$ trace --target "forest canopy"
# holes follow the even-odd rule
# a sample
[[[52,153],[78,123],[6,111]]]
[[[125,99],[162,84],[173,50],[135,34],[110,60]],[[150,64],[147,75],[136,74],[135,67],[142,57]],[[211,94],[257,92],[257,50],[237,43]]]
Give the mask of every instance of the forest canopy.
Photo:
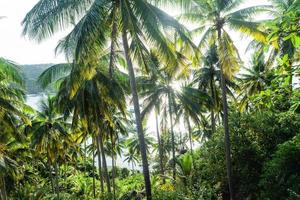
[[[266,5],[245,6],[246,0],[57,0],[39,0],[28,12],[21,23],[24,37],[37,42],[42,42],[62,31],[69,31],[58,43],[55,52],[65,56],[65,63],[36,66],[20,66],[14,62],[0,56],[0,199],[24,200],[29,199],[79,199],[136,200],[140,199],[155,200],[257,200],[289,200],[300,199],[300,89],[299,85],[300,61],[300,0],[268,0]],[[47,93],[36,110],[26,104],[27,95],[39,92]],[[176,17],[166,11],[174,9],[179,12]],[[247,47],[244,53],[240,44]]]

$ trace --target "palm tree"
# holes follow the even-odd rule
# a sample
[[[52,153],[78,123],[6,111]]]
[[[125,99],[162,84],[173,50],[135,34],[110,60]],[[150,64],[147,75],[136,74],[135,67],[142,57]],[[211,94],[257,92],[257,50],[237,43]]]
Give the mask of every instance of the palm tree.
[[[155,112],[162,111],[164,112],[161,112],[169,115],[163,115],[162,118],[166,118],[169,117],[169,127],[171,135],[172,145],[172,157],[173,161],[175,161],[175,136],[173,128],[175,124],[173,120],[174,116],[173,115],[177,113],[180,117],[183,112],[188,113],[188,116],[193,118],[194,121],[199,122],[198,113],[199,115],[203,103],[202,101],[206,98],[205,94],[198,90],[189,86],[183,87],[182,90],[178,90],[174,87],[174,83],[178,82],[177,77],[184,77],[184,71],[183,69],[188,68],[186,63],[185,65],[182,59],[186,58],[177,51],[177,57],[179,64],[173,65],[175,66],[170,66],[164,62],[160,62],[156,52],[152,51],[149,59],[154,63],[155,67],[155,73],[149,77],[147,76],[143,76],[138,78],[138,83],[139,89],[143,98],[143,107],[142,118],[150,114],[154,109]],[[158,142],[160,143],[160,137],[159,132],[157,114],[156,117],[156,125]],[[163,174],[162,166],[162,162],[163,156],[160,145],[159,146],[160,162],[162,174]],[[173,179],[176,180],[176,169],[175,162],[172,162],[173,164]],[[177,116],[177,121],[179,119]],[[184,80],[183,78],[180,79]],[[195,97],[197,98],[190,98]]]
[[[217,121],[218,118],[221,114],[221,96],[220,85],[221,75],[220,70],[218,67],[218,62],[217,47],[214,42],[212,42],[203,58],[203,65],[200,69],[195,72],[193,79],[193,84],[197,85],[200,90],[205,92],[210,95],[211,102],[209,106],[208,104],[210,110],[211,132],[214,133],[216,129]],[[234,98],[234,94],[235,93],[231,92],[239,88],[238,87],[233,80],[231,80],[225,77],[227,92],[230,96]]]
[[[151,199],[151,188],[148,164],[141,118],[140,114],[139,101],[136,86],[135,76],[132,59],[139,60],[144,68],[149,69],[149,64],[144,58],[148,51],[145,45],[145,41],[149,46],[155,46],[160,52],[162,56],[171,63],[176,61],[168,42],[161,31],[162,27],[175,28],[177,32],[182,38],[186,40],[183,28],[172,18],[162,11],[145,0],[124,0],[126,1],[114,0],[103,1],[101,0],[88,0],[72,2],[45,0],[38,2],[26,16],[23,22],[24,28],[24,34],[39,41],[51,36],[56,32],[65,28],[72,24],[76,24],[70,34],[60,44],[60,49],[63,49],[66,55],[78,64],[84,64],[84,66],[92,66],[98,62],[99,55],[106,43],[108,32],[111,33],[111,46],[110,67],[114,65],[113,58],[113,54],[117,41],[117,33],[121,33],[124,51],[129,74],[132,95],[136,118],[137,132],[139,136],[146,192],[147,199]],[[128,42],[128,35],[130,39]]]
[[[203,66],[200,70],[195,73],[194,82],[198,85],[199,89],[204,90],[208,90],[207,91],[210,95],[212,101],[212,105],[210,109],[211,128],[213,133],[215,132],[216,128],[216,121],[215,110],[219,111],[220,105],[220,99],[218,87],[216,84],[218,75],[217,67],[216,66],[218,61],[217,54],[217,46],[214,44],[208,48],[207,54],[203,59]]]
[[[28,117],[21,111],[26,108],[29,111],[33,111],[23,102],[25,101],[24,84],[23,78],[20,73],[20,69],[14,62],[7,60],[3,58],[0,58],[0,111],[2,115],[3,119],[1,120],[11,127],[15,127],[13,120],[14,116],[20,117],[22,121],[26,124],[30,124]]]
[[[5,200],[7,199],[7,195],[5,179],[6,177],[16,175],[20,173],[21,173],[19,169],[20,167],[16,161],[11,157],[12,151],[10,144],[11,143],[5,144],[6,145],[0,143],[0,195],[1,199]]]
[[[24,84],[23,79],[20,73],[19,67],[14,63],[10,61],[0,57],[0,125],[1,129],[0,138],[0,191],[1,189],[0,195],[2,199],[7,199],[6,187],[5,178],[14,174],[19,174],[18,165],[16,161],[12,156],[12,143],[19,143],[24,140],[24,136],[20,132],[18,128],[22,122],[26,125],[30,125],[30,121],[24,111],[25,107],[29,112],[29,107],[25,105],[25,101],[23,88]]]
[[[129,165],[130,163],[132,168],[132,173],[134,173],[134,165],[135,167],[137,162],[138,164],[139,160],[139,156],[134,153],[136,152],[130,152],[130,151],[124,155],[125,157],[124,161],[127,161]]]
[[[117,121],[115,115],[118,112],[126,118],[126,110],[125,97],[127,85],[127,76],[116,69],[113,77],[110,77],[109,70],[105,67],[108,63],[107,56],[105,55],[101,57],[100,64],[89,72],[89,79],[83,79],[80,84],[74,82],[74,78],[82,76],[79,65],[73,64],[61,64],[52,66],[41,75],[39,80],[43,86],[47,86],[50,83],[58,80],[59,84],[59,91],[57,96],[60,110],[67,118],[71,113],[73,127],[83,126],[86,131],[91,134],[97,148],[98,159],[100,180],[100,191],[103,191],[102,182],[102,168],[107,187],[108,195],[111,196],[111,187],[106,160],[105,147],[107,141],[111,136],[112,131],[116,131],[120,134],[123,130],[120,117]],[[74,87],[77,87],[74,93]]]
[[[49,176],[51,179],[52,188],[55,192],[57,196],[57,199],[59,199],[59,183],[58,185],[59,173],[58,169],[59,161],[59,157],[63,157],[65,150],[63,144],[64,141],[68,141],[68,133],[66,129],[68,125],[64,122],[62,117],[57,113],[56,106],[56,98],[48,96],[47,100],[42,102],[41,107],[41,111],[37,113],[36,117],[33,121],[32,126],[27,129],[28,131],[32,133],[31,140],[32,140],[31,144],[34,149],[36,154],[41,155],[46,155],[47,159]],[[53,177],[52,166],[55,171],[55,184]]]
[[[264,90],[267,86],[271,84],[271,80],[273,79],[272,74],[266,63],[264,58],[265,58],[263,53],[255,53],[252,57],[251,64],[250,68],[245,68],[246,72],[240,75],[239,81],[241,85],[241,89],[240,98],[241,110],[247,109],[249,107],[248,102],[250,97]]]
[[[177,92],[176,98],[178,102],[177,103],[175,112],[177,116],[177,121],[179,121],[181,116],[182,117],[183,117],[185,124],[186,122],[188,132],[188,136],[190,145],[190,149],[193,156],[192,127],[191,122],[192,120],[197,127],[201,123],[203,116],[202,112],[203,113],[207,112],[207,108],[213,107],[211,105],[211,99],[207,93],[203,90],[198,89],[193,87],[192,84],[188,84],[181,87],[181,90]]]
[[[132,134],[132,136],[127,139],[125,143],[129,153],[135,155],[140,155],[140,145],[139,140],[136,134]],[[145,134],[145,139],[146,149],[147,153],[150,153],[150,150],[154,143],[154,141],[152,137],[147,134]]]
[[[206,0],[200,1],[192,0],[185,3],[181,1],[187,9],[187,13],[182,15],[182,17],[201,25],[193,30],[193,34],[203,33],[198,46],[201,48],[209,41],[216,41],[218,52],[218,64],[221,71],[221,86],[222,94],[223,116],[223,121],[225,136],[225,150],[227,171],[229,188],[231,199],[235,198],[232,176],[231,157],[230,140],[228,122],[228,108],[226,84],[225,80],[227,76],[230,80],[239,67],[240,61],[239,54],[226,28],[232,29],[253,37],[262,42],[266,42],[266,36],[263,32],[259,30],[259,23],[249,21],[249,17],[260,12],[265,11],[266,6],[257,6],[240,9],[237,7],[243,2],[240,0],[225,1],[211,0]]]

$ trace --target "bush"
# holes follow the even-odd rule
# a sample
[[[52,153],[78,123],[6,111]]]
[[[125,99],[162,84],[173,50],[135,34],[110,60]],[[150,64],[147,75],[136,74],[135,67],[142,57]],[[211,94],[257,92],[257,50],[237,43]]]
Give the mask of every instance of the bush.
[[[269,162],[279,145],[290,140],[297,134],[300,129],[300,118],[298,114],[265,112],[265,113],[252,112],[247,114],[233,113],[230,117],[229,123],[231,138],[232,161],[234,185],[237,199],[259,199],[259,191],[268,189],[259,186],[265,163]],[[195,169],[192,178],[194,195],[201,199],[229,199],[229,194],[225,161],[224,138],[223,130],[221,127],[218,131],[194,153]],[[290,193],[294,193],[298,194],[297,188],[291,187],[284,189],[286,194],[290,188]],[[293,183],[297,180],[300,182],[297,177],[290,176],[286,184]],[[299,162],[291,159],[291,163],[294,162],[299,164],[294,166],[294,170],[300,173]],[[279,168],[289,174],[289,169],[287,169],[282,164]],[[290,152],[291,155],[296,156],[295,153]]]
[[[267,162],[264,168],[262,176],[262,180],[260,181],[261,193],[261,199],[276,199],[280,200],[289,199],[299,199],[300,189],[300,134],[295,137],[295,138],[280,145],[270,161]]]

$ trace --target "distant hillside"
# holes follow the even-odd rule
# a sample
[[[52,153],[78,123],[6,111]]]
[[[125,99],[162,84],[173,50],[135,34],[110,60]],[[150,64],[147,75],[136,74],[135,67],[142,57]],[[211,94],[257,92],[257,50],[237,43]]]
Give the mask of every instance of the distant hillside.
[[[54,64],[37,64],[35,65],[25,65],[21,66],[21,69],[23,74],[25,78],[25,82],[28,95],[29,94],[35,94],[39,93],[44,92],[44,91],[37,82],[39,76],[42,72]]]

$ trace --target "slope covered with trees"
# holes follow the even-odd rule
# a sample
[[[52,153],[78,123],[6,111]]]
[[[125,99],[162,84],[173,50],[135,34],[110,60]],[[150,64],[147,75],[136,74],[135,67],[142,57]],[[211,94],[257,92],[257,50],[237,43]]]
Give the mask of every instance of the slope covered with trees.
[[[43,89],[38,83],[38,78],[42,73],[44,71],[48,68],[54,64],[38,64],[36,65],[24,65],[20,66],[20,72],[23,76],[24,77],[26,93],[29,94],[38,94],[45,91]]]
[[[226,200],[259,199],[300,199],[300,91],[299,87],[300,35],[300,0],[269,0],[267,5],[245,7],[242,0],[82,0],[78,1],[40,0],[28,13],[22,22],[24,35],[36,41],[42,41],[61,30],[70,30],[69,34],[60,40],[56,50],[64,54],[69,62],[50,66],[39,75],[38,82],[41,88],[46,89],[55,85],[55,91],[43,102],[39,110],[34,110],[24,104],[25,86],[19,68],[15,64],[4,59],[0,59],[0,183],[1,199],[145,199],[149,200],[222,199]],[[237,33],[250,39],[247,50],[244,54],[237,45]],[[165,7],[181,11],[176,19],[164,12]],[[121,158],[132,167],[126,169],[116,161]]]

